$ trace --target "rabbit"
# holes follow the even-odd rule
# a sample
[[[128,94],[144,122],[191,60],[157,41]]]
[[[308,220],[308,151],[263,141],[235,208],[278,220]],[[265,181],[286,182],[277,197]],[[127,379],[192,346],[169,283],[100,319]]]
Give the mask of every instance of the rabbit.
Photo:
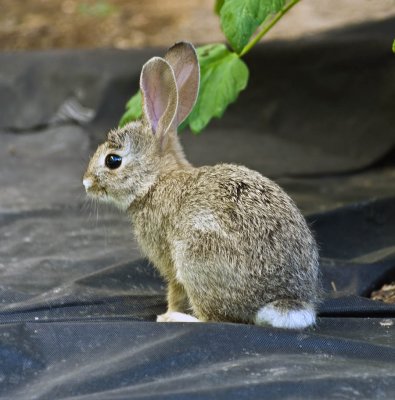
[[[177,128],[190,113],[196,101],[199,88],[200,72],[195,48],[188,42],[179,42],[169,49],[164,58],[154,57],[143,66],[140,78],[143,108],[143,118],[109,132],[106,141],[100,145],[90,161],[82,182],[89,196],[113,203],[128,214],[141,250],[159,271],[167,283],[167,312],[156,317],[158,322],[227,322],[246,323],[283,328],[301,329],[315,324],[317,303],[320,296],[319,266],[317,244],[303,216],[289,196],[275,183],[259,173],[240,165],[220,164],[212,166],[194,167],[187,161],[177,136]]]

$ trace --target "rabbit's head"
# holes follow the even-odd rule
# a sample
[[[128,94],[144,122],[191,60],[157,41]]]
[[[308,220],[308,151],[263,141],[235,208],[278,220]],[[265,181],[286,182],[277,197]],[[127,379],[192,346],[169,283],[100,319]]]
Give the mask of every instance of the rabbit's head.
[[[140,78],[140,87],[142,95],[143,115],[141,121],[132,122],[121,129],[113,130],[109,133],[106,142],[100,145],[91,159],[87,170],[84,175],[83,182],[88,195],[103,200],[112,202],[125,210],[138,197],[144,195],[154,183],[158,176],[165,171],[170,169],[188,167],[189,165],[184,156],[177,137],[177,127],[188,116],[196,101],[199,85],[199,66],[196,54],[192,45],[181,41],[169,49],[164,58],[156,57],[151,59],[143,66]]]

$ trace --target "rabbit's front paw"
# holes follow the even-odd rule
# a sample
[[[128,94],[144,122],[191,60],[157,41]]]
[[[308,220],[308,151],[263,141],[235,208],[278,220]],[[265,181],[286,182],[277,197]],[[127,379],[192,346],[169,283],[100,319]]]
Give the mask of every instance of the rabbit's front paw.
[[[190,315],[178,312],[173,311],[169,311],[164,314],[157,316],[157,322],[200,322],[200,320]]]

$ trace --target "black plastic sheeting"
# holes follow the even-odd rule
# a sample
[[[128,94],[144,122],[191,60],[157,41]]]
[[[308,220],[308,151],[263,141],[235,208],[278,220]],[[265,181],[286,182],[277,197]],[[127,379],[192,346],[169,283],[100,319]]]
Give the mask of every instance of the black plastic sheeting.
[[[150,56],[163,54],[163,50],[129,51],[102,50],[84,52],[0,53],[0,399],[254,399],[262,398],[395,399],[395,306],[369,300],[369,293],[395,278],[395,112],[395,58],[391,53],[394,19],[295,42],[270,42],[252,51],[247,60],[252,72],[249,86],[221,121],[214,121],[202,135],[181,134],[188,157],[197,165],[222,161],[243,163],[273,178],[291,194],[306,215],[320,245],[322,275],[326,293],[316,327],[299,332],[237,324],[157,324],[154,316],[165,311],[165,286],[155,270],[141,257],[126,217],[114,209],[86,203],[81,178],[89,156],[108,128],[116,125],[126,100],[137,88],[140,67]]]

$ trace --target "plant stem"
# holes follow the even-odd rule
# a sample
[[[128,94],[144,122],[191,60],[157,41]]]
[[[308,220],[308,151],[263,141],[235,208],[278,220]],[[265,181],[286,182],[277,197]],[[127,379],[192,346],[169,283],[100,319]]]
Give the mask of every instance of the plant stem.
[[[266,27],[265,27],[243,48],[239,55],[239,57],[241,57],[251,50],[252,47],[258,42],[259,42],[262,37],[281,19],[293,6],[297,4],[300,0],[292,0],[288,5],[278,12],[275,16]]]

